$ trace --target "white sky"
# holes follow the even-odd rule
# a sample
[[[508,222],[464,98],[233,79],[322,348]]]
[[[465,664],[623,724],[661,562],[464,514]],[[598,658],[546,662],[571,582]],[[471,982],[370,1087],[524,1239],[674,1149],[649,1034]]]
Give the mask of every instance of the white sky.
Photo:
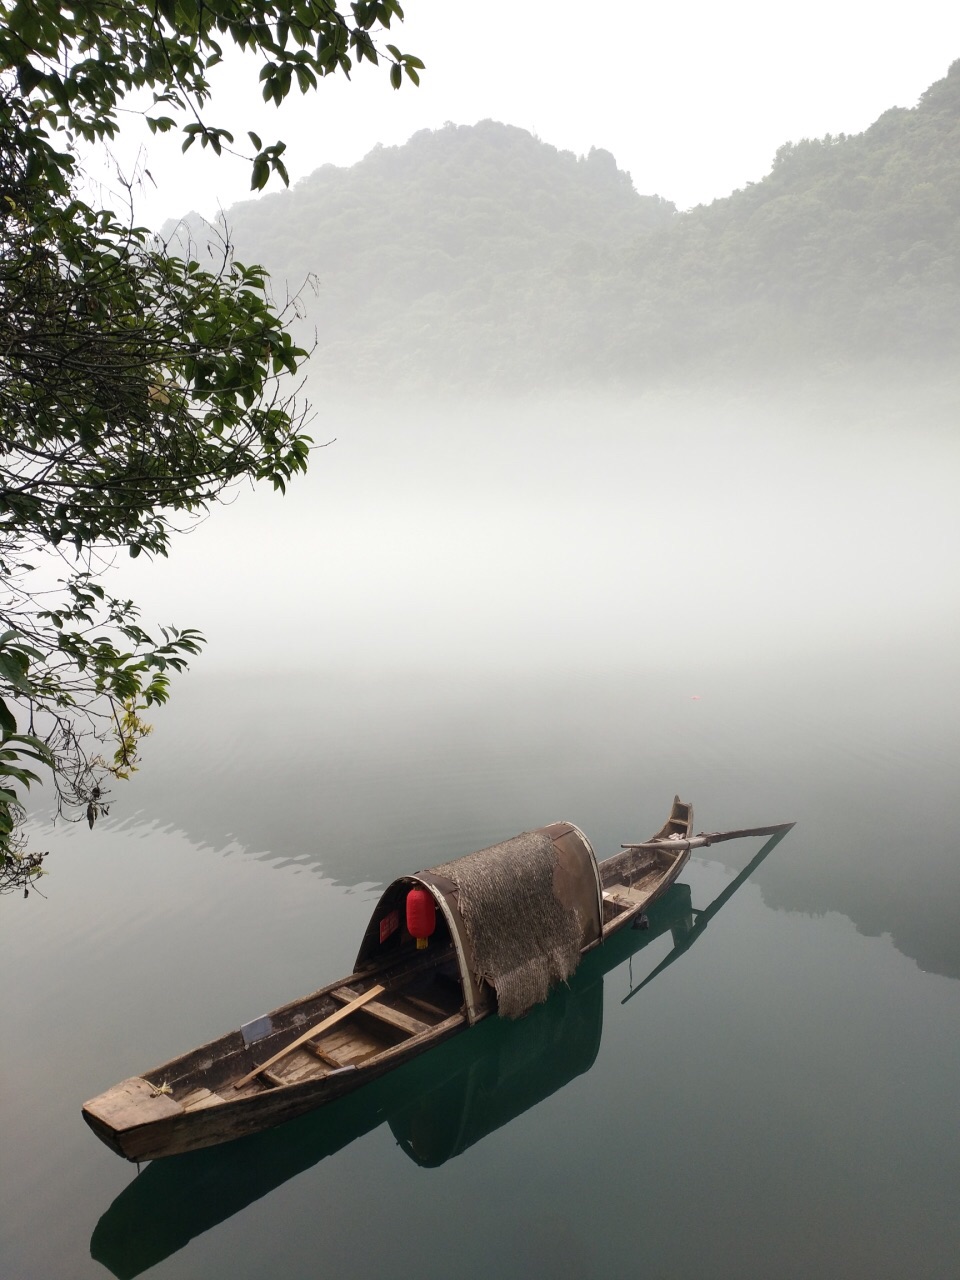
[[[389,89],[385,72],[363,65],[351,83],[332,77],[314,95],[290,97],[280,110],[263,107],[253,62],[235,60],[221,78],[208,121],[231,128],[240,140],[251,127],[267,141],[286,140],[292,182],[325,163],[352,165],[376,143],[400,144],[418,129],[491,118],[533,130],[545,141],[581,154],[593,145],[611,150],[642,193],[659,193],[684,207],[724,195],[767,172],[778,145],[805,137],[862,130],[890,105],[908,106],[960,56],[960,6],[946,0],[807,0],[806,5],[778,5],[768,0],[694,0],[669,6],[625,0],[595,5],[564,0],[407,0],[407,20],[390,40],[427,63],[420,88]],[[249,166],[198,150],[181,157],[179,141],[147,137],[147,164],[157,187],[141,196],[140,218],[152,225],[195,208],[207,216],[249,195]],[[138,144],[139,131],[133,125],[118,154],[128,166]]]

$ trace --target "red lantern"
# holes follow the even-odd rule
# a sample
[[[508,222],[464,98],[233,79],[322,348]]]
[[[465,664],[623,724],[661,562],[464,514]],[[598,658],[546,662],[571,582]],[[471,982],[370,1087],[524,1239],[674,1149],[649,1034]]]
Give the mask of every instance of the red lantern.
[[[418,950],[427,947],[429,937],[434,933],[436,925],[436,910],[433,896],[424,888],[412,888],[408,893],[406,899],[406,922],[408,931],[416,940]]]

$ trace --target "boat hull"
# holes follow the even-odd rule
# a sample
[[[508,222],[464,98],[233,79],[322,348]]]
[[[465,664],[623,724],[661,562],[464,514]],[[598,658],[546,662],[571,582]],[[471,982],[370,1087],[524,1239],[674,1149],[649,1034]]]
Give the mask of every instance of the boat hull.
[[[381,1055],[367,1065],[345,1068],[317,1079],[279,1087],[269,1091],[225,1101],[200,1109],[188,1110],[141,1076],[126,1080],[84,1104],[82,1115],[89,1126],[110,1149],[128,1160],[139,1162],[202,1149],[285,1123],[360,1088],[468,1027],[463,1015],[456,1015]]]
[[[439,903],[436,931],[428,951],[399,926],[401,895],[394,903],[389,891],[374,914],[368,934],[378,945],[362,950],[354,973],[165,1064],[122,1082],[83,1105],[84,1120],[103,1142],[123,1158],[139,1162],[199,1150],[280,1125],[357,1090],[466,1029],[481,1017],[496,1016],[500,992],[471,968],[463,939],[447,918],[457,921],[465,890],[456,883],[457,862],[444,877],[420,875],[418,883],[430,886]],[[693,849],[729,837],[720,833],[692,838],[692,807],[676,798],[668,821],[655,836],[597,864],[589,843],[570,823],[555,824],[531,835],[549,840],[558,851],[553,893],[565,900],[579,884],[569,870],[576,857],[591,868],[596,895],[597,930],[580,941],[580,957],[632,923],[669,890]],[[508,846],[498,846],[460,861],[497,854]],[[760,834],[757,828],[733,835]],[[408,878],[394,883],[404,890]]]

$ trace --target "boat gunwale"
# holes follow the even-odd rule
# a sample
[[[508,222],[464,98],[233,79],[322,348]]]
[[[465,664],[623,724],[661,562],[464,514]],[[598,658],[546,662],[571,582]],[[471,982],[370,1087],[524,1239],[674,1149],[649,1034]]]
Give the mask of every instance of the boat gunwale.
[[[296,1052],[299,1035],[305,1052],[312,1034],[301,1031],[306,1018],[292,1021],[305,1007],[314,1006],[310,1016],[316,1016],[339,988],[360,986],[368,991],[376,978],[383,978],[387,989],[377,999],[385,1004],[405,999],[404,991],[432,969],[458,957],[454,937],[427,954],[405,952],[356,965],[353,972],[273,1010],[263,1018],[284,1020],[285,1025],[247,1043],[242,1029],[235,1029],[116,1085],[83,1105],[83,1118],[108,1147],[131,1161],[157,1158],[203,1148],[281,1124],[361,1087],[479,1020],[498,1011],[494,1002],[482,1011],[470,1009],[460,980],[461,1008],[416,1031],[412,1029],[358,1061],[323,1070],[318,1060],[318,1072],[292,1080],[260,1078],[256,1090],[224,1096],[238,1077],[258,1075],[254,1057],[288,1039],[290,1052]],[[727,838],[789,828],[794,824],[692,838],[693,808],[675,797],[670,817],[657,834],[642,845],[628,845],[598,865],[586,837],[570,824],[592,854],[602,907],[599,936],[579,948],[581,957],[639,918],[674,885],[694,848]],[[131,1122],[115,1126],[96,1108],[116,1093],[119,1114],[125,1110],[121,1091],[127,1086]],[[163,1113],[137,1124],[135,1116],[137,1106]],[[189,1097],[192,1092],[207,1090],[207,1096],[187,1106],[173,1094]],[[630,869],[644,866],[644,874],[633,880]],[[314,1034],[323,1036],[325,1013]],[[266,1055],[262,1069],[277,1059]],[[213,1073],[217,1061],[228,1069]],[[375,1011],[366,1011],[368,1020],[377,1018]],[[403,880],[423,883],[417,875]],[[356,1017],[364,1017],[365,1009],[357,1008]],[[143,1085],[155,1092],[145,1095]]]

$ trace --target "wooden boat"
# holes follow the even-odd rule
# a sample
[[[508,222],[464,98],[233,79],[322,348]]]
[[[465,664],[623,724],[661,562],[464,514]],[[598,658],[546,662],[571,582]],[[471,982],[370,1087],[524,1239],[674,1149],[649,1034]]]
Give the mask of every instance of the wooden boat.
[[[90,1241],[90,1256],[122,1280],[132,1280],[204,1233],[318,1163],[332,1157],[360,1138],[388,1127],[401,1152],[419,1164],[433,1167],[450,1160],[593,1068],[604,1030],[604,989],[610,972],[643,955],[643,950],[665,936],[681,943],[696,925],[690,889],[680,877],[649,910],[647,930],[628,928],[586,956],[571,980],[551,993],[550,998],[519,1020],[487,1018],[468,1035],[454,1037],[371,1084],[290,1123],[176,1159],[152,1161],[124,1186],[97,1224]],[[780,839],[772,836],[767,850]]]
[[[598,864],[588,838],[570,822],[555,823],[462,858],[394,881],[382,895],[367,929],[352,973],[194,1050],[117,1085],[83,1105],[84,1119],[107,1146],[131,1161],[148,1160],[207,1147],[283,1123],[370,1082],[490,1015],[520,1017],[575,971],[581,956],[641,917],[675,880],[694,849],[737,837],[784,833],[793,823],[732,832],[692,835],[693,808],[676,797],[668,820],[650,840],[621,846],[621,852]]]
[[[754,874],[787,833],[782,830],[769,838],[735,879],[705,908],[694,909],[689,884],[677,880],[646,912],[647,929],[627,928],[585,957],[574,976],[523,1019],[486,1018],[470,1036],[455,1037],[365,1087],[295,1121],[176,1159],[149,1162],[123,1189],[101,1217],[90,1239],[90,1256],[122,1280],[131,1280],[288,1181],[386,1124],[402,1152],[419,1164],[437,1168],[593,1068],[608,1015],[603,994],[608,975],[629,963],[629,990],[620,1003],[628,1003],[659,974],[688,952],[731,898]],[[674,945],[665,958],[634,987],[633,962],[649,946],[669,934]]]

